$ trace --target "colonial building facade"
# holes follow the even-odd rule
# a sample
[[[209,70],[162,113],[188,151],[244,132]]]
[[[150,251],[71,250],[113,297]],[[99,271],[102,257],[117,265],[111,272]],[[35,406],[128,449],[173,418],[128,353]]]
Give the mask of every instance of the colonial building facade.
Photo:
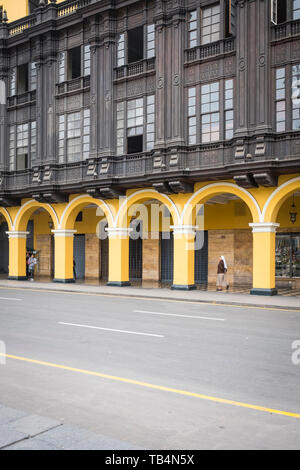
[[[26,279],[26,250],[36,250],[39,260],[38,275],[51,276],[55,282],[74,282],[73,263],[75,259],[77,277],[102,279],[112,285],[127,285],[132,281],[164,281],[179,289],[192,289],[197,285],[215,283],[219,255],[227,259],[229,284],[248,285],[253,294],[274,295],[280,285],[297,286],[300,273],[300,12],[299,1],[243,0],[84,0],[50,1],[0,0],[0,131],[0,268],[11,279]]]

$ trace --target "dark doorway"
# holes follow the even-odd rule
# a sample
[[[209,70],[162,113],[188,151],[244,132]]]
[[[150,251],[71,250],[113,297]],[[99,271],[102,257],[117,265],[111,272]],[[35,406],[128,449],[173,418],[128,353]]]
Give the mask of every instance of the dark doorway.
[[[79,235],[75,235],[74,238],[74,256],[76,275],[76,279],[83,279],[85,276],[85,236],[86,235],[83,234]]]
[[[104,239],[101,239],[100,245],[101,255],[101,279],[107,281],[108,279],[109,253],[109,241],[108,237]]]
[[[195,283],[202,285],[207,285],[208,279],[208,231],[197,232],[195,243]],[[200,249],[196,249],[201,246],[203,247]]]
[[[7,230],[8,232],[8,226],[6,222],[2,222],[0,225],[0,273],[3,274],[7,274],[8,272],[9,258],[9,242],[8,237],[6,233]]]
[[[174,254],[174,247],[173,232],[163,232],[159,235],[161,236],[160,242],[161,254],[160,260],[161,258],[161,281],[171,283],[173,282],[173,268],[174,264],[173,260]]]

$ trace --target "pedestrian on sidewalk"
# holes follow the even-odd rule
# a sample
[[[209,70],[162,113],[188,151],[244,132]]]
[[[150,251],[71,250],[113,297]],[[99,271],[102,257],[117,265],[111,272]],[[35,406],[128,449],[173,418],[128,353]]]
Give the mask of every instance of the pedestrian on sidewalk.
[[[30,257],[29,256],[28,265],[29,277],[31,281],[34,281],[34,273],[35,267],[37,263],[37,259],[35,257],[33,253],[32,253]]]
[[[227,272],[228,270],[226,260],[224,256],[222,255],[221,257],[224,263],[225,270],[224,274],[224,278],[226,286],[226,290],[230,289],[229,288],[229,284],[227,278]]]
[[[225,277],[225,275],[227,270],[225,267],[225,263],[227,262],[224,263],[225,258],[222,256],[220,256],[217,268],[217,291],[222,291],[222,288],[226,288],[227,290],[227,283]]]

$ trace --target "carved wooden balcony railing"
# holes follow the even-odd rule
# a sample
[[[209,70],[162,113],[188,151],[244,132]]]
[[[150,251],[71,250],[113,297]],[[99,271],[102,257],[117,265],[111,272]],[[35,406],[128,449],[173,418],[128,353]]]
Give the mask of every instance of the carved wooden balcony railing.
[[[235,38],[227,38],[222,40],[221,40],[207,44],[194,47],[185,51],[185,62],[187,63],[192,62],[198,60],[202,60],[211,57],[217,56],[217,55],[229,53],[234,51],[235,43]]]
[[[125,65],[120,67],[116,67],[115,70],[115,79],[119,79],[129,77],[143,73],[149,72],[155,70],[155,58],[150,58],[152,59],[144,59],[140,61]]]
[[[272,28],[272,40],[278,40],[286,38],[300,34],[300,19],[296,19],[298,20],[291,20],[284,23],[278,25],[274,25]]]

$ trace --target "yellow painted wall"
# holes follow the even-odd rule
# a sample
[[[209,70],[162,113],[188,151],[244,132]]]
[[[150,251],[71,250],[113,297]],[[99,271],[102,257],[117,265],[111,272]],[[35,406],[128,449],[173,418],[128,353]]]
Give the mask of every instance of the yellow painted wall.
[[[15,21],[28,15],[29,14],[28,1],[26,0],[0,0],[0,6],[4,8],[2,9],[7,11],[8,21],[11,22]],[[57,0],[57,3],[60,3],[66,0]]]
[[[222,229],[226,230],[235,229],[250,229],[248,224],[252,222],[250,211],[242,201],[231,201],[227,204],[205,205],[204,214],[204,230],[218,230]],[[96,233],[96,227],[101,218],[96,216],[96,208],[87,208],[83,210],[83,218],[82,222],[75,222],[74,228],[78,234]],[[291,197],[284,203],[279,212],[277,221],[282,228],[294,228],[298,226],[300,231],[300,197],[295,197],[296,210],[298,213],[296,224],[292,224],[289,219],[289,212],[292,201]],[[41,235],[50,234],[50,229],[48,224],[51,219],[48,213],[41,212],[32,216],[34,221],[35,233]],[[161,231],[162,227],[161,222],[162,222],[160,213],[159,226],[155,225],[152,227],[153,231]],[[149,217],[148,222],[149,230],[151,226],[150,216],[151,212],[149,205],[147,208]],[[138,218],[142,220],[141,214],[137,213]],[[173,223],[172,217],[169,222]]]
[[[6,10],[9,22],[12,22],[23,17],[28,15],[28,4],[27,0],[0,0],[0,6],[3,6],[3,10]]]
[[[289,213],[291,209],[292,199],[292,197],[288,198],[283,204],[280,209],[278,213],[277,221],[280,225],[280,227],[285,228],[292,228],[299,227],[299,232],[300,230],[300,196],[294,197],[296,209],[294,210],[298,213],[297,218],[295,224],[290,223],[290,217]]]

